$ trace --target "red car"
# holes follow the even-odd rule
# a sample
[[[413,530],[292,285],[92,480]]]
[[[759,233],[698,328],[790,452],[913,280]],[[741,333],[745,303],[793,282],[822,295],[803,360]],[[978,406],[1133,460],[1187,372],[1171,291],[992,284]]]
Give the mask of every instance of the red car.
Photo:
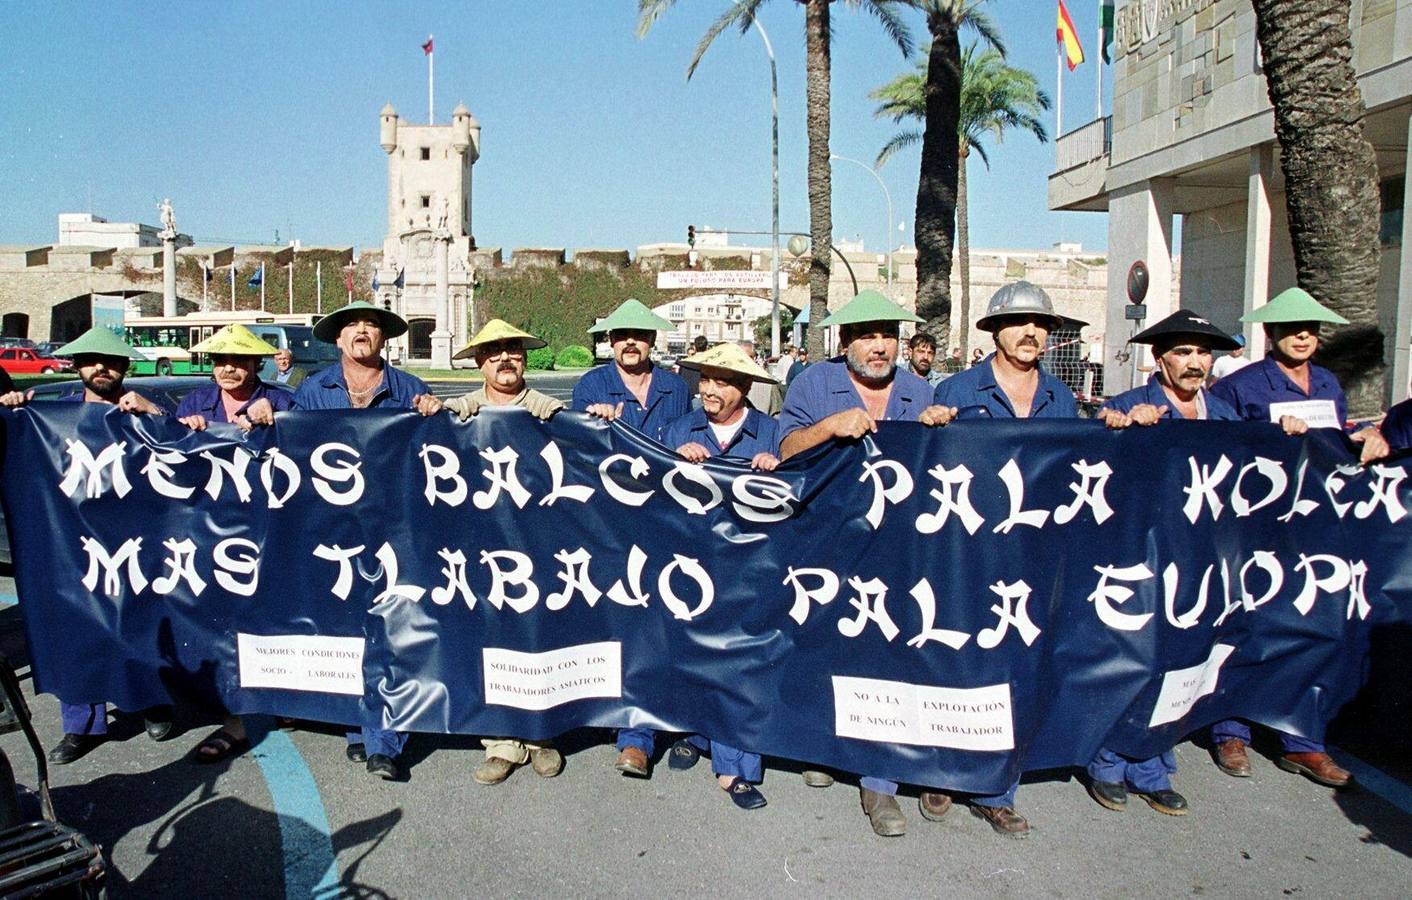
[[[11,374],[50,374],[72,370],[72,361],[39,354],[34,350],[22,347],[7,347],[0,351],[0,368]]]

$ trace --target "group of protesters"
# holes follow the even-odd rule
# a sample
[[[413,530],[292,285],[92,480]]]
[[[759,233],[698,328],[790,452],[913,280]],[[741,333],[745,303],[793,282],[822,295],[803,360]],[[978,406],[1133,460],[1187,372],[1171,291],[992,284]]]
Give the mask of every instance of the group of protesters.
[[[589,330],[609,341],[613,359],[580,377],[572,393],[571,409],[636,428],[691,462],[734,456],[763,472],[815,447],[860,439],[884,421],[913,421],[933,428],[968,419],[1074,418],[1079,414],[1073,391],[1041,365],[1048,336],[1062,321],[1044,290],[1022,280],[997,290],[977,326],[993,336],[995,351],[967,368],[956,357],[934,368],[935,343],[914,342],[910,367],[899,365],[900,330],[921,320],[878,292],[865,290],[818,325],[838,328],[839,357],[768,371],[736,342],[700,347],[680,364],[695,386],[651,360],[658,333],[674,327],[631,298]],[[455,357],[473,359],[483,378],[481,388],[442,403],[420,379],[384,362],[384,344],[408,330],[401,316],[372,304],[353,302],[317,321],[314,336],[339,348],[340,360],[315,374],[291,373],[288,359],[278,359],[279,380],[299,384],[294,392],[272,387],[257,377],[262,360],[279,352],[240,325],[229,325],[189,350],[212,357],[213,382],[190,393],[170,412],[122,384],[133,351],[109,330],[95,327],[59,351],[73,359],[84,389],[66,400],[110,404],[133,414],[166,415],[197,431],[222,422],[247,430],[269,425],[285,410],[401,408],[468,419],[491,407],[520,407],[542,420],[556,415],[566,404],[525,384],[526,356],[546,342],[501,319],[489,321]],[[1155,369],[1148,383],[1107,400],[1096,416],[1110,429],[1151,426],[1172,418],[1277,422],[1288,436],[1321,427],[1343,429],[1366,464],[1412,443],[1412,407],[1400,403],[1379,427],[1348,425],[1345,397],[1332,373],[1312,362],[1322,327],[1345,322],[1301,289],[1291,288],[1241,320],[1262,325],[1270,347],[1268,356],[1208,385],[1215,351],[1236,350],[1234,338],[1189,311],[1180,310],[1130,339],[1151,346]],[[1131,793],[1168,816],[1187,814],[1187,800],[1172,788],[1173,753],[1138,760],[1102,748],[1088,766],[1087,790],[1106,809],[1123,810]],[[763,807],[761,756],[702,735],[677,736],[663,749],[668,767],[688,770],[707,755],[720,788],[742,810]],[[553,743],[500,735],[484,739],[485,757],[472,774],[480,784],[497,785],[526,763],[542,778],[560,774],[564,759]],[[382,727],[371,710],[369,720],[348,726],[346,756],[378,778],[400,779],[405,735]],[[73,762],[105,739],[106,706],[62,703],[64,737],[49,756],[57,765]],[[1351,781],[1318,740],[1283,733],[1277,766],[1335,788]],[[907,829],[895,782],[859,773],[861,808],[877,835],[898,836]],[[968,808],[1001,835],[1024,838],[1031,826],[1017,807],[1018,780],[1000,794],[963,796]],[[633,726],[617,731],[615,768],[629,777],[649,778],[660,735]],[[1212,727],[1216,765],[1232,777],[1250,776],[1250,728],[1238,720]],[[246,750],[251,744],[239,717],[229,717],[192,751],[196,762],[218,762]],[[920,784],[919,812],[937,820],[953,806],[954,795]],[[144,710],[148,736],[160,741],[172,733],[170,709]],[[835,775],[806,767],[802,776],[809,786],[828,787]],[[32,394],[11,390],[0,401],[11,408],[29,402]]]

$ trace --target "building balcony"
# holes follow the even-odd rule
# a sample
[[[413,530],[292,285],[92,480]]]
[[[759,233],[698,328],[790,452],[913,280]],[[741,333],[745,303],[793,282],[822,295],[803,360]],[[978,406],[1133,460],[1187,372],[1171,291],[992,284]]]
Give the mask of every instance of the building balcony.
[[[1051,210],[1107,210],[1106,176],[1111,148],[1112,134],[1112,116],[1104,116],[1059,137],[1055,144],[1056,156],[1055,172],[1048,179],[1048,205]]]

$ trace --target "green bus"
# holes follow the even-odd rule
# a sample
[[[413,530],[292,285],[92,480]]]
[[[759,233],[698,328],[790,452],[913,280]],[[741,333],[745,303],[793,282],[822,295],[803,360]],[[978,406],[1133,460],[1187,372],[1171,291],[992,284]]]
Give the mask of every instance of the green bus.
[[[310,369],[323,368],[338,359],[336,346],[318,341],[313,335],[313,325],[320,317],[316,315],[251,312],[210,312],[171,317],[149,317],[129,318],[124,323],[124,338],[142,357],[133,361],[130,370],[133,375],[178,375],[211,373],[211,359],[205,354],[191,354],[188,348],[207,338],[226,325],[234,323],[242,324],[272,346],[292,351],[294,364]],[[268,360],[261,372],[262,377],[273,375],[273,362]]]

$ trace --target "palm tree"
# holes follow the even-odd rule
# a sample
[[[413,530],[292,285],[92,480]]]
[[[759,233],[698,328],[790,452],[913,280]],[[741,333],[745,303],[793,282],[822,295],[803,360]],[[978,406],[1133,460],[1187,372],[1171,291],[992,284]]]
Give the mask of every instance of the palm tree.
[[[917,313],[926,320],[926,327],[943,346],[948,345],[951,304],[950,280],[956,223],[956,208],[960,161],[959,126],[962,64],[959,32],[966,28],[1003,55],[1005,50],[995,25],[981,9],[987,0],[908,0],[925,15],[931,41],[927,55],[920,176],[915,217],[918,280]]]
[[[1008,129],[1017,128],[1030,132],[1043,144],[1049,137],[1038,115],[1050,107],[1050,99],[1030,72],[1007,65],[1001,52],[993,48],[980,51],[974,43],[963,52],[958,124],[958,160],[955,202],[955,227],[961,279],[961,331],[958,342],[964,359],[969,353],[970,298],[967,160],[973,151],[989,169],[989,156],[981,139],[992,136],[999,143]],[[900,121],[925,119],[929,52],[914,72],[901,75],[869,94],[881,103],[874,115]],[[923,132],[914,129],[899,132],[878,153],[876,164],[881,167],[896,151],[924,140]]]
[[[804,7],[806,47],[806,116],[808,143],[808,191],[812,250],[809,277],[810,293],[809,322],[818,323],[827,315],[828,292],[831,264],[831,171],[829,142],[830,128],[830,4],[835,0],[795,0]],[[690,79],[711,43],[732,25],[744,34],[765,0],[735,0],[707,31],[696,48],[686,71]],[[895,7],[912,5],[910,0],[839,0],[849,6],[860,8],[876,17],[905,56],[910,56],[913,46],[909,30],[896,14]],[[638,37],[645,36],[653,24],[677,0],[639,0]],[[808,331],[808,347],[814,359],[824,358],[823,331],[812,327]]]
[[[1257,30],[1281,154],[1290,231],[1299,285],[1353,323],[1325,339],[1319,360],[1337,373],[1349,399],[1350,414],[1367,415],[1381,409],[1384,336],[1378,324],[1376,294],[1379,266],[1379,202],[1376,158],[1362,128],[1366,110],[1351,65],[1350,0],[1254,0]]]

